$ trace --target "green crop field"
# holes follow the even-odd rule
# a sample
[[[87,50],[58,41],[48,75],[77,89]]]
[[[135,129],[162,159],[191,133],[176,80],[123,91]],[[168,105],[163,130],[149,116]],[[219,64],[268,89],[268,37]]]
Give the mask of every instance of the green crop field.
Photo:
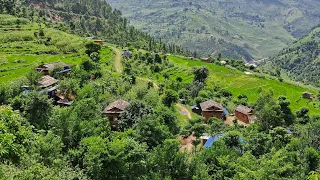
[[[38,64],[45,63],[61,61],[71,65],[80,64],[81,60],[77,54],[73,55],[25,55],[13,54],[15,55],[9,54],[2,54],[1,56],[0,54],[1,59],[6,59],[7,63],[0,65],[0,83],[6,83],[21,77],[28,73],[31,69],[35,68]]]
[[[73,35],[57,30],[58,29],[47,28],[42,24],[33,23],[28,20],[29,19],[19,18],[9,15],[0,15],[0,84],[9,82],[18,78],[22,77],[38,65],[42,63],[46,63],[60,61],[73,65],[79,64],[82,60],[83,53],[85,48],[84,45],[88,40],[75,35]]]
[[[245,94],[249,97],[249,102],[255,102],[258,96],[261,89],[265,90],[272,89],[276,98],[282,95],[286,96],[291,102],[291,108],[295,111],[302,107],[306,107],[310,109],[310,113],[314,115],[320,115],[319,107],[316,107],[313,103],[308,100],[300,98],[303,92],[308,91],[316,93],[316,89],[312,88],[305,87],[301,87],[286,83],[282,82],[266,77],[258,77],[254,75],[247,75],[243,72],[236,70],[230,69],[226,67],[202,62],[193,60],[187,60],[179,57],[173,56],[169,56],[168,59],[173,62],[174,62],[176,66],[183,67],[191,68],[195,66],[207,66],[210,71],[210,76],[207,84],[211,87],[215,86],[219,86],[228,90],[232,92],[235,97],[241,94]]]

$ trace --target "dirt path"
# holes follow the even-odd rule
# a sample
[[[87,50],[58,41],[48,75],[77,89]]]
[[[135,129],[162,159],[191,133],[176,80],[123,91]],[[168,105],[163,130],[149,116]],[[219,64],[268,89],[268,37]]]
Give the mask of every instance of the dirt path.
[[[150,79],[146,78],[137,77],[137,79],[148,82],[152,82],[154,87],[154,88],[159,89],[159,86],[154,82]]]
[[[115,56],[115,64],[116,72],[120,72],[120,74],[123,70],[123,68],[121,62],[122,57],[121,56],[121,51],[118,49],[114,47],[112,47],[113,52],[114,50]]]
[[[180,113],[184,115],[187,115],[190,120],[192,118],[191,114],[184,106],[180,104],[176,104],[176,106],[180,109]]]

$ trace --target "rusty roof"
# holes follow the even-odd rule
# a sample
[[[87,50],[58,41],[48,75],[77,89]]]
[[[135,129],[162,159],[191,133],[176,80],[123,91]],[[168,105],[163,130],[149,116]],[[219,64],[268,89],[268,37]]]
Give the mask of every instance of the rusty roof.
[[[110,104],[104,109],[104,113],[110,113],[114,112],[112,110],[115,108],[120,109],[118,110],[124,111],[125,109],[129,104],[128,102],[121,99],[119,100],[118,100]]]
[[[220,110],[223,110],[223,106],[220,104],[212,100],[210,100],[200,103],[201,109],[204,111],[209,110],[209,108],[214,107]]]
[[[43,76],[39,82],[38,81],[40,87],[43,88],[45,88],[53,85],[59,81],[54,78],[48,75],[45,76]]]
[[[252,109],[246,106],[240,105],[238,106],[236,106],[238,107],[234,110],[239,112],[247,115],[253,114],[252,113]]]

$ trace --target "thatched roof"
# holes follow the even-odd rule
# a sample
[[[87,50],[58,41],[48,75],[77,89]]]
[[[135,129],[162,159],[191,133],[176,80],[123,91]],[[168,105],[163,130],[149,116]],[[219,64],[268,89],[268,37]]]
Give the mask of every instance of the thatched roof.
[[[126,101],[122,100],[118,100],[110,104],[104,109],[104,113],[118,113],[125,110],[125,108],[130,104]]]
[[[54,78],[50,76],[46,75],[47,76],[43,76],[39,82],[39,85],[42,89],[43,88],[49,87],[57,83],[59,81]]]
[[[53,70],[60,67],[65,68],[65,67],[69,67],[69,65],[62,62],[53,62],[55,63],[50,63],[41,65],[36,68],[38,70]]]
[[[200,104],[202,111],[212,111],[212,108],[219,110],[223,110],[224,109],[222,105],[212,100],[209,100],[201,103]]]
[[[301,94],[306,95],[313,95],[313,93],[309,92],[304,92]]]
[[[248,115],[252,115],[252,111],[254,111],[252,109],[246,106],[240,105],[234,110],[244,114]]]

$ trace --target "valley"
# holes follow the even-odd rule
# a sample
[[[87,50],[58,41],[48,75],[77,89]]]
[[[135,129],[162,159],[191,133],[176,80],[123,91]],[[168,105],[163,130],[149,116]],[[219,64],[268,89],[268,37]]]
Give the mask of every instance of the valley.
[[[126,17],[137,27],[142,30],[150,33],[158,39],[161,39],[166,42],[176,42],[184,47],[196,52],[201,56],[207,56],[211,54],[217,57],[220,52],[224,58],[242,59],[248,61],[271,57],[277,54],[281,49],[286,47],[299,38],[307,33],[313,27],[320,24],[318,7],[320,6],[319,1],[314,0],[292,1],[264,1],[252,0],[230,1],[207,1],[203,0],[197,1],[185,1],[179,0],[172,3],[171,1],[135,0],[130,1],[120,0],[106,0],[113,6],[121,10]]]
[[[1,0],[0,5],[0,179],[10,179],[41,180],[46,179],[99,180],[103,179],[172,180],[178,179],[189,180],[233,179],[237,180],[294,179],[320,179],[320,90],[317,84],[319,73],[319,27],[307,30],[317,19],[318,11],[312,8],[305,10],[309,6],[318,4],[312,0],[305,0],[301,3],[294,0],[276,0],[200,1],[192,2],[187,0],[165,1],[142,0],[124,1],[111,1],[129,11],[115,9],[103,0]],[[254,59],[272,56],[256,67]],[[131,11],[136,13],[133,21],[122,16],[122,12],[130,17]],[[208,49],[207,54],[199,49]],[[145,30],[155,34],[150,36]]]

